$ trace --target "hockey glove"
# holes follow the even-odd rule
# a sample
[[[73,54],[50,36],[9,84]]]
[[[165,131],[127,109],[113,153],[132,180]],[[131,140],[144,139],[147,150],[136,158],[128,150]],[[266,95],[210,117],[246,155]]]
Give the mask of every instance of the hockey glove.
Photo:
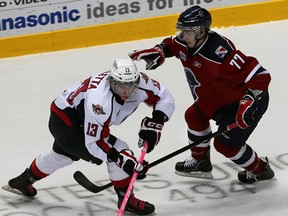
[[[147,161],[143,160],[142,164],[143,168],[142,170],[138,172],[137,178],[138,180],[142,180],[142,179],[146,178],[146,174],[149,169],[149,163]]]
[[[164,63],[165,58],[164,51],[159,46],[155,46],[155,47],[149,49],[139,50],[138,51],[136,50],[131,53],[129,53],[129,57],[134,60],[140,61],[142,59],[146,61],[146,70],[153,70],[155,69]]]
[[[144,145],[144,141],[146,140],[148,144],[148,146],[147,153],[151,152],[154,148],[159,142],[161,137],[161,131],[164,125],[164,119],[163,121],[158,119],[152,119],[148,117],[146,117],[142,120],[141,125],[141,126],[138,136],[139,134],[139,137],[138,146],[141,147]]]
[[[240,100],[239,105],[239,107],[236,116],[236,121],[238,125],[241,129],[245,129],[249,127],[254,121],[254,116],[255,112],[258,108],[258,102],[257,100],[252,93],[248,93]]]
[[[146,177],[146,172],[148,171],[149,167],[148,162],[145,161],[143,162],[144,166],[138,162],[136,158],[133,156],[133,152],[131,150],[127,149],[125,149],[120,152],[118,152],[115,148],[111,148],[107,154],[108,161],[111,162],[115,162],[117,166],[121,168],[130,176],[132,176],[135,170],[136,171],[141,173],[142,174],[137,176],[141,177],[142,176],[144,177],[142,179]]]

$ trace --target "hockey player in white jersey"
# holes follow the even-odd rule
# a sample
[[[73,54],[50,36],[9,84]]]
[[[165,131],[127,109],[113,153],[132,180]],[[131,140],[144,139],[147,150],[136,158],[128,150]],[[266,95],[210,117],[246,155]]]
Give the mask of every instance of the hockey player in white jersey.
[[[100,165],[103,161],[106,162],[109,175],[118,196],[118,208],[119,208],[129,184],[132,174],[136,169],[139,178],[144,178],[149,166],[147,161],[141,164],[136,159],[126,143],[112,135],[109,128],[112,125],[119,125],[136,110],[140,103],[144,102],[149,106],[153,108],[151,117],[146,117],[142,120],[139,135],[139,147],[143,146],[143,141],[147,139],[148,145],[147,153],[151,152],[158,143],[160,138],[162,127],[170,118],[175,108],[174,100],[169,90],[155,80],[149,78],[146,74],[139,72],[135,64],[130,58],[126,59],[116,59],[109,71],[92,76],[82,82],[68,88],[52,102],[49,124],[49,128],[51,133],[55,139],[51,149],[38,155],[32,162],[30,166],[19,176],[10,180],[8,184],[10,190],[15,190],[28,197],[33,197],[37,194],[37,190],[33,186],[34,183],[50,175],[59,169],[69,165],[80,159]],[[152,214],[155,210],[154,205],[136,198],[132,192],[125,209],[125,211],[143,215]]]

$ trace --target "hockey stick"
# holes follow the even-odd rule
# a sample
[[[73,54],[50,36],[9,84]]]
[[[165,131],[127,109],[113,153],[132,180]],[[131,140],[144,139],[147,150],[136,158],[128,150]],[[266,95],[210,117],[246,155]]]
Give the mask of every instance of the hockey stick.
[[[130,181],[130,183],[126,192],[123,200],[119,209],[117,216],[122,216],[123,213],[126,206],[128,200],[133,189],[138,173],[139,172],[135,171],[134,172]],[[138,161],[140,162],[138,163],[142,163],[146,154],[146,152],[148,147],[147,140],[146,142],[145,140],[143,149],[142,149],[140,157]]]
[[[233,129],[237,127],[237,123],[233,123],[224,128],[225,129],[220,129],[217,131],[200,139],[199,140],[171,153],[151,163],[150,163],[149,167],[151,168],[171,158],[188,150],[192,147],[197,145],[203,142],[207,141],[216,137]],[[83,187],[89,191],[93,193],[98,193],[112,186],[111,182],[102,186],[98,186],[91,182],[82,172],[78,171],[76,171],[73,176],[76,181]]]

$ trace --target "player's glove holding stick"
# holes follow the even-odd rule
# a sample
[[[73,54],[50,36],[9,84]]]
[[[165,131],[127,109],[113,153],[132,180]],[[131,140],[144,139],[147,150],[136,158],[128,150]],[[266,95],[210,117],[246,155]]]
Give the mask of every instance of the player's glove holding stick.
[[[140,50],[136,50],[131,53],[129,53],[129,57],[134,60],[140,61],[142,59],[146,61],[146,70],[153,70],[155,69],[164,63],[165,57],[163,49],[159,45],[149,49]]]
[[[111,162],[115,162],[117,166],[121,168],[130,176],[132,176],[135,170],[136,172],[137,170],[138,174],[137,179],[144,179],[149,168],[149,164],[145,159],[141,165],[134,156],[132,151],[128,149],[125,149],[119,152],[114,148],[111,148],[107,154],[108,161]]]
[[[249,127],[254,121],[254,117],[255,113],[258,108],[258,100],[259,96],[256,97],[253,93],[252,91],[248,90],[247,94],[243,96],[239,103],[239,107],[236,116],[236,121],[238,125],[241,129],[245,129]]]

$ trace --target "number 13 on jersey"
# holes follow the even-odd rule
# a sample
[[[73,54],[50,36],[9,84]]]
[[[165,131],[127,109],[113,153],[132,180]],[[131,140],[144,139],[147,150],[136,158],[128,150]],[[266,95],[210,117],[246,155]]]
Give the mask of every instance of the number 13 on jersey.
[[[98,125],[93,123],[88,122],[88,126],[87,129],[86,134],[90,136],[96,137],[97,133]]]

